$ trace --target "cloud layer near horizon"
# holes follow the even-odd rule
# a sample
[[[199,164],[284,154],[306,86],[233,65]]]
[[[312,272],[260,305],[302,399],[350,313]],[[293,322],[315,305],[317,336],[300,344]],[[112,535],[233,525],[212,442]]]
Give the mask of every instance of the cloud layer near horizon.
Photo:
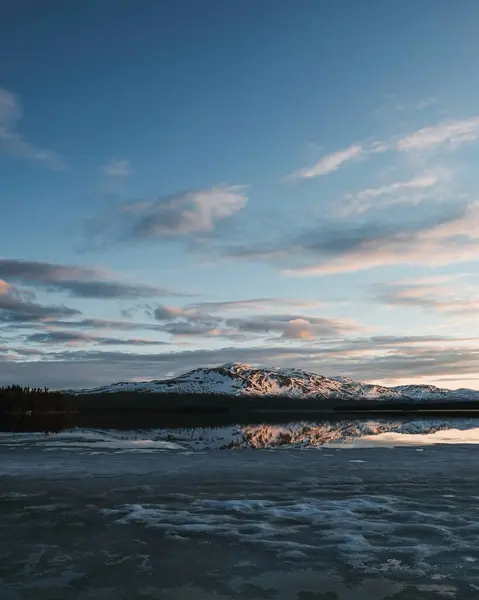
[[[121,379],[156,379],[180,374],[199,366],[213,366],[227,362],[239,361],[260,366],[285,367],[300,365],[303,369],[332,376],[346,373],[357,380],[387,383],[391,385],[420,380],[460,379],[465,378],[477,383],[477,362],[479,358],[479,339],[458,339],[443,337],[398,337],[391,336],[348,340],[319,347],[304,346],[230,347],[144,354],[118,351],[68,350],[52,354],[44,353],[32,357],[36,360],[8,360],[8,350],[0,348],[0,384],[21,377],[25,385],[48,385],[54,388],[78,388],[108,384],[119,380],[118,373],[122,373]]]

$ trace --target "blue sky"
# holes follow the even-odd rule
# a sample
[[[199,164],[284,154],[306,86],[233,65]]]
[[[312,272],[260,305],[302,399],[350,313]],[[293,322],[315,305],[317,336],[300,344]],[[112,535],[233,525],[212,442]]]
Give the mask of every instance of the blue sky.
[[[339,1],[296,0],[112,1],[72,3],[21,1],[0,4],[0,319],[0,383],[83,387],[127,379],[141,380],[170,376],[198,366],[237,361],[267,366],[295,366],[325,374],[390,384],[431,382],[445,387],[479,387],[479,278],[476,264],[479,250],[478,160],[479,139],[478,4],[471,0],[453,6],[445,0],[395,3]]]

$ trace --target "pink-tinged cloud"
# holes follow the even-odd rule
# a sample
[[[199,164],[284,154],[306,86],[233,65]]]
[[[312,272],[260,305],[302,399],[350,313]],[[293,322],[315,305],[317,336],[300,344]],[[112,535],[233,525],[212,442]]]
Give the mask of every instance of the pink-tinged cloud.
[[[472,316],[476,317],[479,312],[479,297],[475,288],[458,281],[458,277],[454,278],[444,278],[431,278],[414,282],[401,282],[379,286],[375,297],[378,301],[393,307],[401,307],[416,308],[446,315],[458,316],[468,318]]]
[[[406,231],[362,241],[351,249],[342,252],[330,259],[325,258],[316,263],[282,270],[284,275],[296,277],[322,275],[351,272],[392,265],[421,265],[429,267],[443,266],[460,262],[477,261],[479,257],[479,211],[476,205],[471,205],[464,214],[448,221],[430,226],[411,234]]]
[[[0,296],[4,296],[11,292],[12,286],[10,285],[5,281],[0,279]]]

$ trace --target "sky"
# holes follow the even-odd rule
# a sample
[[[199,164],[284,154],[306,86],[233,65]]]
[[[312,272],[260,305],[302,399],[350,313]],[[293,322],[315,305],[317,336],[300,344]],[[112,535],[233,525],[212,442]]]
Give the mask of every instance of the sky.
[[[334,2],[315,0],[109,0],[68,3],[57,0],[0,0],[0,385],[15,383],[55,388],[88,387],[124,380],[136,381],[171,377],[198,367],[234,362],[270,367],[296,367],[322,374],[384,384],[429,383],[449,388],[479,388],[479,73],[477,69],[479,5],[476,1],[419,0],[398,2],[341,0]]]

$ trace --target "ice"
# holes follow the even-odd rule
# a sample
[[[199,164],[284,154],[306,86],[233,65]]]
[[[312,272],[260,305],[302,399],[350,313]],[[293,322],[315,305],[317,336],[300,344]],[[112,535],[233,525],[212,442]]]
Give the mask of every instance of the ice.
[[[388,452],[382,447],[321,451],[284,446],[282,450],[234,452],[214,449],[197,453],[172,450],[155,454],[115,453],[100,448],[100,455],[91,455],[75,444],[68,452],[60,445],[46,455],[41,445],[30,444],[25,452],[23,446],[0,447],[0,463],[3,475],[0,520],[0,597],[13,597],[16,591],[42,600],[54,597],[97,598],[101,588],[114,597],[135,597],[139,589],[156,589],[160,598],[181,598],[185,583],[194,582],[192,597],[213,600],[223,598],[309,598],[312,594],[351,599],[410,598],[476,598],[479,582],[479,555],[477,547],[479,532],[479,481],[474,451],[462,445],[428,445],[420,455],[407,445]],[[88,579],[61,578],[63,573],[94,573],[94,584]],[[136,433],[139,439],[155,440],[155,436]],[[80,442],[80,432],[73,432],[73,442]],[[21,587],[28,569],[28,588]],[[31,499],[40,489],[43,495]]]
[[[135,432],[122,432],[113,430],[71,429],[63,432],[45,435],[41,433],[0,433],[0,445],[11,447],[33,444],[44,451],[73,450],[81,449],[94,451],[101,450],[112,450],[145,452],[157,450],[184,450],[185,448],[178,443],[165,440],[155,440],[145,437],[145,433]]]
[[[475,551],[475,509],[468,516],[446,505],[429,508],[425,504],[418,510],[419,503],[393,496],[371,496],[363,495],[345,499],[303,498],[299,501],[273,501],[258,499],[208,499],[189,501],[179,510],[165,505],[126,505],[117,507],[107,514],[118,514],[116,522],[124,525],[141,524],[182,538],[205,534],[233,539],[243,543],[251,543],[272,550],[284,553],[284,557],[296,558],[327,551],[339,551],[344,561],[365,572],[404,570],[434,571],[434,561],[428,564],[427,559],[455,548],[466,555]],[[470,562],[469,556],[463,556],[459,561]],[[470,526],[474,527],[474,536],[468,533]],[[407,566],[400,557],[409,557]],[[303,535],[307,532],[311,533],[306,542]]]

